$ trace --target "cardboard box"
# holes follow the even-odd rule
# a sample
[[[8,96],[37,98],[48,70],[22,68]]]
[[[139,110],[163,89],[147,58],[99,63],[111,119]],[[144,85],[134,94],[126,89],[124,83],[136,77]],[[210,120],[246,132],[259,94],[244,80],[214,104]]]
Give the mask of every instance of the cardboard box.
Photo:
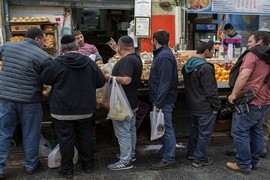
[[[42,28],[39,26],[41,25],[11,25],[11,31],[15,31],[13,32],[20,31],[26,31],[32,27]]]

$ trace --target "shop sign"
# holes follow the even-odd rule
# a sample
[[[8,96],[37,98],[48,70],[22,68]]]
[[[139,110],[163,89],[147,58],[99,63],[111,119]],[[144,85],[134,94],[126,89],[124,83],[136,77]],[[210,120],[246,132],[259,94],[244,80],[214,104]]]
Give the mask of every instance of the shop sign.
[[[186,0],[186,9],[188,13],[216,13],[243,14],[254,14],[258,15],[260,14],[264,15],[266,14],[270,14],[270,1],[268,0]]]
[[[135,17],[151,17],[151,0],[135,0]]]

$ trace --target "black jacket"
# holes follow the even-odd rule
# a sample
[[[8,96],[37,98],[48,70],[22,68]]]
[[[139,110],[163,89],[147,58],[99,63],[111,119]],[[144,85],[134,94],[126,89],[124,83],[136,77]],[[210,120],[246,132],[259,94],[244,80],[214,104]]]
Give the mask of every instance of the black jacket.
[[[190,109],[192,113],[209,113],[214,111],[212,110],[219,110],[221,107],[221,102],[218,96],[218,89],[215,77],[215,73],[214,68],[212,64],[208,63],[203,59],[195,57],[191,57],[182,69],[182,71],[184,78],[185,92],[188,104]],[[195,63],[190,63],[193,59]]]
[[[78,115],[89,114],[94,112],[96,108],[96,88],[102,87],[105,83],[105,78],[102,73],[98,66],[88,57],[79,53],[75,52],[68,52],[61,56],[56,57],[53,61],[46,63],[42,68],[41,79],[44,84],[53,86],[49,96],[50,108],[50,113],[58,115]]]

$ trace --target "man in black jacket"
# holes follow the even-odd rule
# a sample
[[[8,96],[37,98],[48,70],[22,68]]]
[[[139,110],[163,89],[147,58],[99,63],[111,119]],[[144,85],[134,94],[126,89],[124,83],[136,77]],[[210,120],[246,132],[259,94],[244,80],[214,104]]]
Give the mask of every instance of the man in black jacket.
[[[185,91],[186,97],[190,107],[191,115],[191,127],[190,134],[187,151],[188,155],[188,159],[193,160],[192,166],[197,167],[210,165],[213,163],[213,159],[207,156],[206,151],[211,139],[211,137],[218,111],[221,107],[221,102],[218,96],[218,90],[216,81],[215,77],[215,73],[213,65],[207,62],[204,58],[210,58],[213,56],[214,48],[213,49],[214,44],[212,40],[208,42],[201,42],[199,45],[195,56],[190,57],[182,69],[182,71],[184,78]]]
[[[105,83],[105,78],[97,65],[88,56],[77,53],[77,44],[75,38],[71,35],[64,35],[61,41],[63,55],[57,57],[52,61],[44,65],[41,75],[41,79],[44,84],[51,85],[52,87],[49,98],[51,116],[53,117],[53,121],[60,146],[61,160],[61,166],[59,170],[60,175],[67,178],[73,178],[74,167],[73,162],[75,139],[78,144],[77,148],[82,162],[82,168],[86,173],[90,173],[94,167],[93,148],[91,142],[91,121],[89,119],[95,111],[96,107],[96,89],[102,87]]]

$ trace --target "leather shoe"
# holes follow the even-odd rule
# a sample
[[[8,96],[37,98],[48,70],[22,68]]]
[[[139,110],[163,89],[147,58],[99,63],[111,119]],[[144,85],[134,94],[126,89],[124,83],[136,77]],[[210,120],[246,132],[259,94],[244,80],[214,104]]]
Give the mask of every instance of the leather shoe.
[[[163,160],[159,161],[161,162],[151,164],[151,167],[150,168],[154,170],[160,170],[169,168],[176,163],[170,163]]]
[[[246,169],[242,169],[235,163],[229,162],[228,161],[226,165],[228,169],[238,172],[246,174],[249,174],[250,173],[250,169],[244,170]]]
[[[262,152],[261,152],[259,157],[261,158],[265,158],[267,154],[267,151],[265,147],[264,148]]]

